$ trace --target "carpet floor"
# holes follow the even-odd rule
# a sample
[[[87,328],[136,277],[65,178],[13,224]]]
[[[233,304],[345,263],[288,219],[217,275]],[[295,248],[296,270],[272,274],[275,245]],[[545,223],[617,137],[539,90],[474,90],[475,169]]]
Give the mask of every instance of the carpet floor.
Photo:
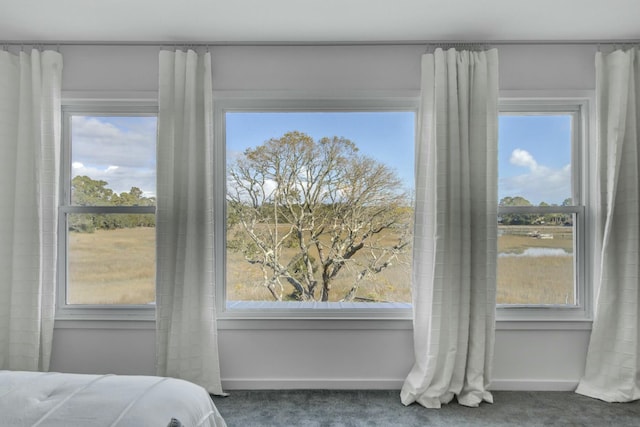
[[[492,426],[605,426],[609,427],[640,426],[640,401],[622,404],[610,404],[568,392],[520,392],[500,391],[494,392],[494,404],[483,404],[478,408],[467,408],[453,402],[437,410],[425,408],[416,404],[406,407],[401,404],[398,391],[380,390],[365,391],[361,390],[253,390],[249,391],[231,391],[229,397],[213,397],[214,401],[229,427],[252,427],[287,426],[314,427],[405,426]]]

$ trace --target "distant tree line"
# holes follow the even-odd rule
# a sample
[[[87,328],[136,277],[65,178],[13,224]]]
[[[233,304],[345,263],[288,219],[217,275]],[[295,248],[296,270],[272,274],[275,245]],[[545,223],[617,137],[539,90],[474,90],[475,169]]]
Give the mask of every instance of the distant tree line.
[[[137,187],[132,187],[129,192],[116,193],[108,187],[108,182],[101,180],[95,180],[87,176],[77,176],[72,179],[71,188],[71,204],[78,206],[155,206],[156,202],[155,197],[145,197],[141,189]],[[155,227],[155,214],[95,214],[69,214],[68,225],[70,231],[91,233],[98,229],[105,230],[139,227]]]
[[[503,225],[573,225],[573,215],[565,213],[547,213],[543,214],[537,213],[507,213],[499,215],[499,223]],[[520,195],[514,197],[508,196],[500,200],[499,207],[516,206],[535,206],[528,200]],[[572,198],[567,198],[562,202],[561,206],[572,206]],[[542,207],[559,206],[555,204],[549,204],[545,202],[541,202],[538,206]]]

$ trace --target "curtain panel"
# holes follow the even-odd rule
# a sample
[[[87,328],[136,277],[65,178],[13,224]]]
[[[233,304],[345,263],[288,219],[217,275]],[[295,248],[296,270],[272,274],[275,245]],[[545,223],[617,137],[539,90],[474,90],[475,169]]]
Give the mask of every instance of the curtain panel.
[[[51,354],[55,305],[55,286],[57,266],[57,226],[58,188],[61,134],[61,89],[62,57],[58,52],[33,50],[29,53],[23,51],[17,55],[0,50],[0,201],[0,270],[2,274],[0,281],[0,369],[48,371]]]
[[[182,378],[200,385],[213,394],[223,394],[221,385],[218,354],[214,280],[213,177],[213,126],[211,56],[190,51],[161,51],[159,55],[159,95],[157,177],[157,322],[157,375]]]
[[[640,156],[638,137],[640,133],[640,49],[628,49],[606,54],[600,52],[596,53],[596,102],[598,130],[598,163],[597,167],[599,190],[599,226],[598,237],[601,242],[600,264],[601,269],[595,315],[587,357],[585,372],[576,391],[581,394],[611,402],[625,402],[640,399]]]
[[[415,363],[402,388],[401,399],[405,406],[415,402],[429,408],[437,408],[456,397],[460,405],[477,406],[483,401],[492,402],[492,396],[488,390],[493,352],[495,316],[497,221],[497,135],[498,113],[498,55],[495,49],[484,52],[477,52],[436,49],[434,53],[422,56],[421,101],[416,159],[416,202],[412,285],[414,314],[414,347]]]

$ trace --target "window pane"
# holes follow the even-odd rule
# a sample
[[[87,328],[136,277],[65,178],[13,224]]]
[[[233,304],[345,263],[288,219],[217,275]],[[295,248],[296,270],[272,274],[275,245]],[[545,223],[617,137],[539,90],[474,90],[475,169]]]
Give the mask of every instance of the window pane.
[[[540,114],[512,113],[499,115],[499,207],[524,207],[516,212],[501,210],[498,220],[498,251],[497,304],[547,305],[576,305],[575,284],[574,232],[575,216],[569,213],[548,211],[551,206],[572,206],[572,114]],[[534,207],[547,207],[541,210]]]
[[[67,304],[147,304],[155,302],[155,214],[69,214],[67,218],[68,230],[68,263]]]
[[[71,125],[71,204],[89,206],[147,206],[155,204],[156,167],[156,117],[148,116],[99,116],[73,115]]]
[[[498,225],[498,267],[497,304],[512,304],[541,305],[548,304],[575,305],[574,278],[574,236],[572,224],[568,220],[565,224],[553,225],[551,220],[544,225]],[[566,219],[567,215],[554,214],[549,216]],[[539,218],[543,215],[531,215]]]
[[[339,301],[362,302],[410,302],[411,246],[413,207],[413,171],[415,112],[235,112],[226,114],[227,184],[227,246],[226,269],[227,299],[231,301]]]

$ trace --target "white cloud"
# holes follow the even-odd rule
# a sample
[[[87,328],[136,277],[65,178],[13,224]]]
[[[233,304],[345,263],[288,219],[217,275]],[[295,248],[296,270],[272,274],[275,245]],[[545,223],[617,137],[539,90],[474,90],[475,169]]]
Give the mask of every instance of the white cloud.
[[[509,160],[511,164],[528,169],[528,171],[518,175],[501,178],[499,183],[500,189],[500,198],[507,196],[522,196],[529,200],[532,204],[537,205],[543,201],[550,204],[561,204],[563,200],[571,196],[571,165],[568,164],[563,167],[558,169],[549,167],[539,164],[533,156],[525,150],[519,149],[514,149]]]
[[[120,128],[105,120],[94,117],[77,116],[73,118],[72,137],[72,176],[85,175],[93,179],[107,181],[109,187],[117,193],[128,191],[134,186],[139,188],[148,196],[154,196],[156,189],[155,169],[156,165],[156,138],[155,129],[149,128]]]
[[[510,159],[510,163],[511,163],[517,166],[521,166],[526,167],[532,170],[538,169],[538,165],[533,157],[528,151],[520,149],[515,149],[512,153]]]

